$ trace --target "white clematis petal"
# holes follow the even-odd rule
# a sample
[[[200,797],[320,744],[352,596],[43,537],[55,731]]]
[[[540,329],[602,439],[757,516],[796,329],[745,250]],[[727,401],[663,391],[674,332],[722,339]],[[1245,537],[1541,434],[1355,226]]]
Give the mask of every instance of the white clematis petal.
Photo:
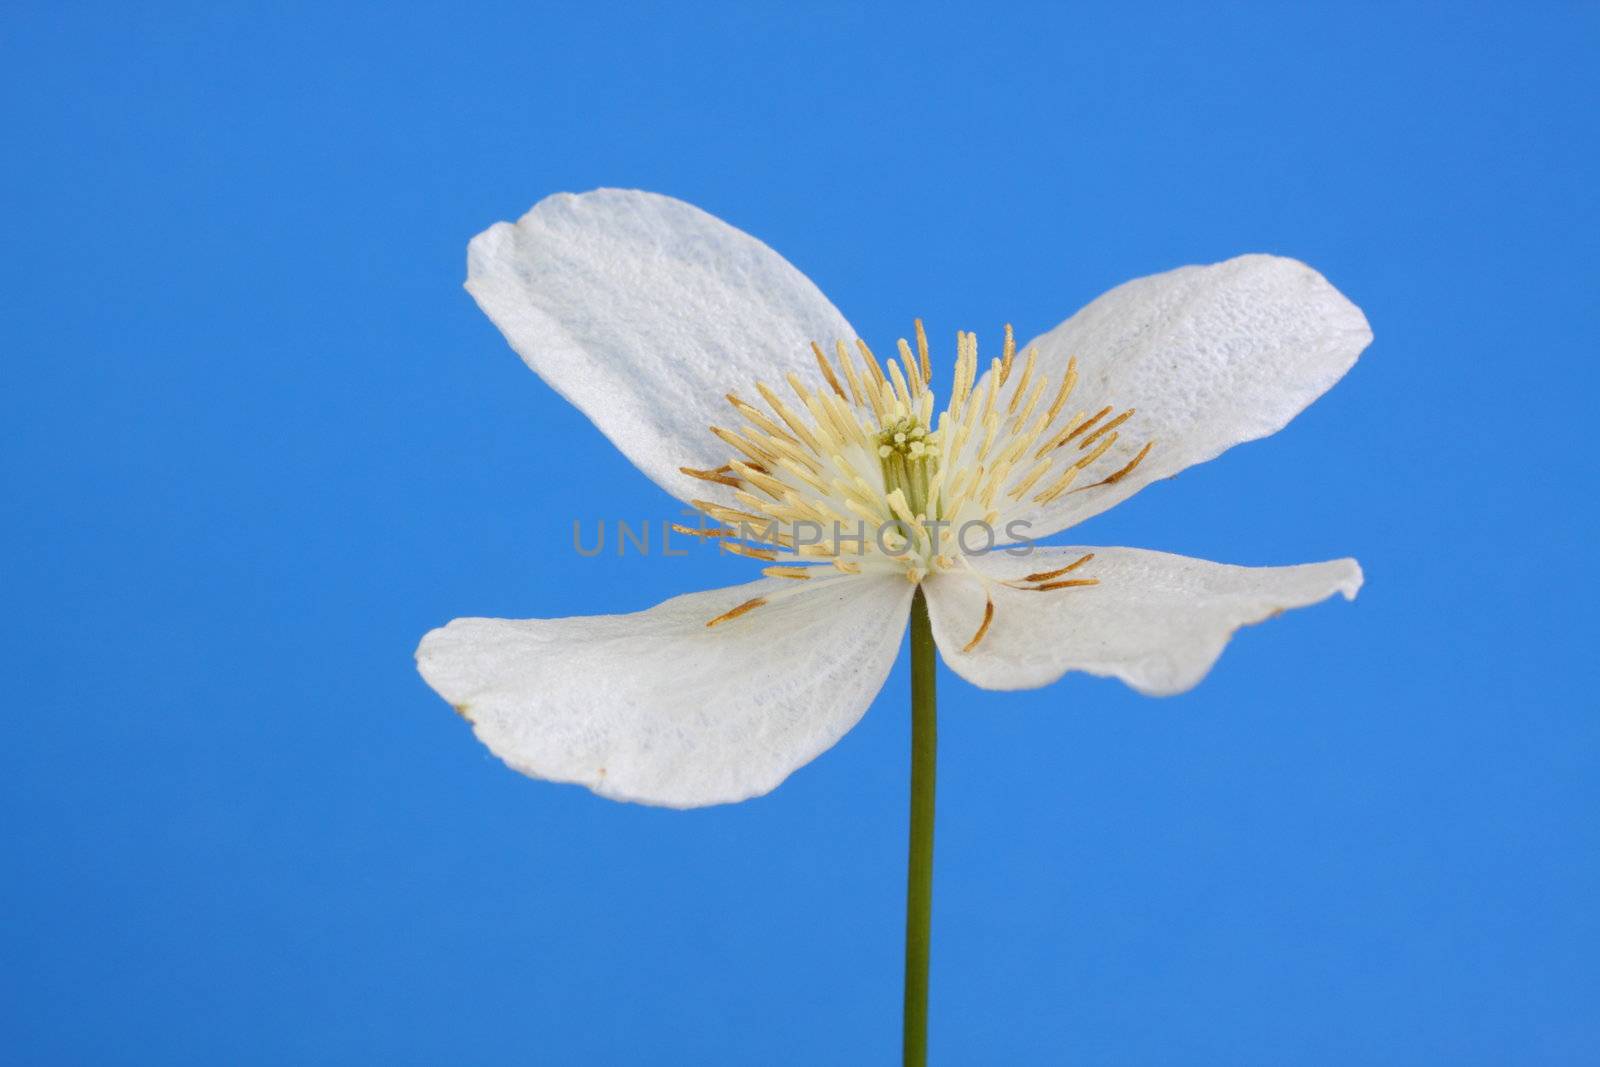
[[[1027,536],[1040,539],[1111,507],[1152,482],[1219,455],[1233,445],[1273,434],[1340,379],[1373,337],[1363,313],[1313,269],[1295,260],[1267,255],[1247,255],[1209,266],[1190,266],[1128,282],[1103,295],[1063,323],[1034,340],[1041,371],[1059,377],[1071,357],[1077,357],[1080,377],[1071,406],[1091,415],[1108,405],[1114,410],[1137,409],[1099,469],[1110,473],[1132,458],[1146,442],[1154,442],[1150,454],[1117,483],[1070,492],[1015,514],[1032,524]]]
[[[765,793],[832,745],[859,720],[880,688],[899,651],[914,588],[901,577],[858,577],[805,584],[772,577],[738,587],[681,595],[639,613],[544,620],[459,619],[426,635],[417,651],[418,668],[427,682],[471,722],[479,739],[512,768],[534,777],[582,784],[613,799],[684,808],[737,801]],[[707,621],[759,597],[770,601],[708,629]]]
[[[1169,695],[1189,689],[1203,679],[1237,628],[1267,619],[1284,610],[1314,604],[1338,592],[1352,600],[1363,581],[1359,565],[1351,559],[1284,567],[1236,567],[1165,553],[1125,548],[1049,547],[1016,558],[998,552],[973,561],[991,581],[961,574],[938,575],[924,584],[934,636],[948,665],[968,681],[989,689],[1023,689],[1048,685],[1070,670],[1117,677],[1146,695]],[[1067,573],[1067,579],[1097,579],[1099,584],[1039,591],[999,584],[1057,571],[1090,552],[1094,558]],[[989,626],[975,646],[965,652],[986,616],[986,594],[994,604]]]
[[[467,288],[527,364],[581,411],[650,478],[682,500],[706,495],[706,484],[679,473],[679,467],[714,468],[725,461],[727,449],[706,428],[731,421],[725,394],[759,379],[782,389],[785,373],[816,374],[810,343],[855,337],[847,321],[804,275],[762,242],[685,202],[641,191],[605,189],[579,195],[557,194],[540,201],[515,224],[497,223],[469,243]]]

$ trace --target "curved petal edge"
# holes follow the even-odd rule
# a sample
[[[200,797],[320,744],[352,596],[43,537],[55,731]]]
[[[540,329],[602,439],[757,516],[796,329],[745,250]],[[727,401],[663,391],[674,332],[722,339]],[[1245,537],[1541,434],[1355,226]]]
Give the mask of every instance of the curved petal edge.
[[[1071,670],[1118,679],[1149,696],[1186,692],[1205,677],[1237,629],[1340,594],[1353,600],[1364,578],[1353,558],[1285,567],[1238,567],[1164,553],[1127,548],[1039,547],[1024,557],[988,556],[983,575],[942,575],[925,584],[935,638],[949,667],[974,685],[999,690],[1035,688],[1052,683]],[[1044,585],[1027,577],[1056,571],[1086,556],[1092,557],[1069,572],[1074,580],[1095,580],[1097,584],[1039,590],[1005,583]],[[990,621],[976,644],[971,643],[988,613]]]
[[[532,777],[581,784],[608,798],[679,808],[734,802],[766,793],[833,744],[859,720],[879,690],[898,653],[913,590],[902,578],[857,578],[797,589],[793,581],[771,578],[740,586],[680,596],[638,613],[542,620],[458,619],[425,635],[417,652],[418,671],[472,725],[479,739],[509,766]],[[706,622],[758,599],[766,602],[710,628]]]
[[[1038,349],[1039,369],[1057,375],[1076,357],[1081,375],[1071,405],[1088,413],[1134,409],[1101,465],[1114,471],[1150,443],[1150,453],[1125,478],[1065,494],[1020,516],[1030,524],[1029,537],[1043,538],[1100,513],[1157,481],[1215,457],[1235,445],[1276,433],[1344,376],[1373,337],[1363,312],[1314,269],[1294,259],[1253,253],[1208,266],[1190,266],[1130,281],[1111,290],[1026,347]]]
[[[815,366],[809,345],[854,337],[848,323],[808,278],[761,241],[693,206],[670,197],[634,190],[603,189],[583,194],[558,194],[542,200],[516,223],[497,223],[469,243],[467,289],[529,367],[578,408],[653,481],[684,501],[705,493],[706,484],[681,473],[679,467],[712,468],[724,462],[726,449],[707,429],[730,419],[725,394],[759,379],[781,384],[785,372],[811,373]]]

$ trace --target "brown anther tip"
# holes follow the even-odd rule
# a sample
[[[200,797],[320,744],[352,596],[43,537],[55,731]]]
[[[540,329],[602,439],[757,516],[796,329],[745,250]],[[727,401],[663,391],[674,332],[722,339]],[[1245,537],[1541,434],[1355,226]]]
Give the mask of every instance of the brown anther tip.
[[[811,346],[815,359],[825,379],[834,392],[842,399],[848,400],[848,396],[838,379],[821,346],[813,340]]]
[[[994,606],[992,598],[986,596],[984,616],[980,625],[975,634],[961,650],[964,654],[971,651],[982,641],[988,630],[994,615]]]
[[[1112,411],[1114,407],[1107,405],[1076,427],[1062,439],[1061,445],[1064,445],[1086,431],[1106,415]]]
[[[1114,484],[1129,474],[1142,462],[1152,449],[1155,441],[1151,440],[1147,442],[1137,455],[1125,466],[1103,480],[1101,484]]]
[[[705,627],[711,628],[721,623],[731,620],[754,610],[767,603],[767,599],[758,597],[747,601],[724,613],[706,622]]]
[[[1122,468],[1103,479],[1089,485],[1080,487],[1072,492],[1080,492],[1115,484],[1119,482],[1140,465],[1152,449],[1155,441],[1151,439],[1131,461]]]
[[[736,536],[736,532],[730,529],[720,528],[694,528],[680,524],[674,523],[669,525],[672,531],[688,536],[693,536],[703,538],[720,538]]]
[[[735,488],[740,488],[742,483],[739,479],[713,471],[704,471],[686,467],[680,467],[679,472],[696,479],[728,486]]]
[[[1088,553],[1068,565],[1054,570],[1029,574],[1020,580],[1024,582],[1047,582],[1071,571],[1086,563],[1094,558],[1094,553]]]
[[[773,562],[777,560],[779,554],[776,550],[760,548],[733,541],[721,541],[718,546],[721,550],[731,553],[768,562]]]
[[[1033,591],[1051,591],[1059,589],[1091,586],[1100,584],[1098,579],[1072,579],[1046,583],[1033,587]]]
[[[1079,444],[1079,449],[1086,449],[1099,438],[1120,426],[1135,414],[1135,409],[1129,408],[1114,418],[1100,426],[1085,437]]]

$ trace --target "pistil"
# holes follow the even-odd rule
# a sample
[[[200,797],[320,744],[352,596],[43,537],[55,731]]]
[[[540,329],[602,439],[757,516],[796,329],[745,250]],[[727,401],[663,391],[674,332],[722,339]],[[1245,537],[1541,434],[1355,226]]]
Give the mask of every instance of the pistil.
[[[911,513],[920,521],[939,518],[939,514],[929,514],[930,491],[938,472],[941,455],[940,434],[930,430],[922,419],[905,413],[903,407],[898,408],[893,418],[885,422],[875,437],[886,493],[900,491]]]

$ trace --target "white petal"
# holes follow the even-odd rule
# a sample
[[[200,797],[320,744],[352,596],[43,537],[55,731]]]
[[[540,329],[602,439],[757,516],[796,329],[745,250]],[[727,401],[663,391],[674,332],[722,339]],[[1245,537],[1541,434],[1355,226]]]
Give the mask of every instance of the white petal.
[[[1035,340],[1040,368],[1058,377],[1075,355],[1081,376],[1070,407],[1092,415],[1106,405],[1137,410],[1110,451],[1088,474],[1104,477],[1130,461],[1146,441],[1154,441],[1152,451],[1132,473],[1115,484],[1066,493],[1020,515],[1032,524],[1027,536],[1039,539],[1109,508],[1154,481],[1214,457],[1235,444],[1273,434],[1341,378],[1372,339],[1363,313],[1312,268],[1292,259],[1249,254],[1211,266],[1191,266],[1132,281],[1107,292],[1065,322]]]
[[[1144,694],[1167,695],[1185,691],[1203,679],[1237,628],[1265,620],[1286,609],[1307,606],[1339,592],[1352,600],[1363,581],[1359,565],[1351,559],[1284,567],[1242,568],[1164,553],[1126,548],[1048,547],[1017,558],[999,552],[974,561],[990,578],[1009,580],[1054,571],[1092,551],[1094,558],[1061,578],[1095,578],[1099,585],[1043,591],[1016,589],[961,574],[945,574],[924,583],[935,639],[951,668],[974,684],[991,689],[1022,689],[1048,685],[1070,670],[1117,677]],[[978,631],[985,613],[985,592],[993,598],[994,610],[989,629],[971,652],[962,651]]]
[[[710,424],[727,425],[733,418],[724,394],[735,390],[745,394],[757,378],[782,389],[785,372],[816,373],[810,343],[854,338],[848,323],[808,279],[764,243],[684,202],[641,191],[604,189],[580,195],[558,194],[541,201],[515,224],[498,223],[469,244],[467,288],[527,364],[586,415],[649,477],[682,500],[705,495],[706,484],[679,473],[680,466],[711,468],[728,461],[728,448],[706,431]]]
[[[511,767],[530,776],[585,785],[605,797],[675,807],[692,807],[736,801],[765,793],[832,745],[861,718],[885,679],[899,650],[913,589],[903,578],[857,577],[799,588],[794,580],[766,579],[747,585],[684,595],[639,613],[544,620],[459,619],[426,635],[417,652],[419,670],[430,685],[472,723],[480,740]],[[788,594],[709,629],[706,622],[752,598]]]

